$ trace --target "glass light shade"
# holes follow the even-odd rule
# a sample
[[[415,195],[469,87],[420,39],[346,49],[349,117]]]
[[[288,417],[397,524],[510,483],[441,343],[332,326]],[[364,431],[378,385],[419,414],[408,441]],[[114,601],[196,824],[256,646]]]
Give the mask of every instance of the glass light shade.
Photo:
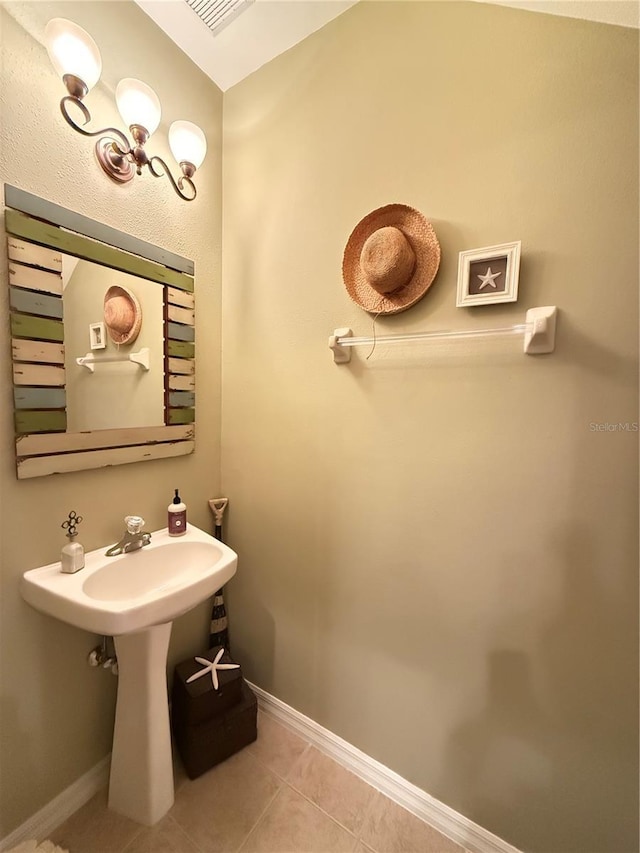
[[[126,125],[140,125],[145,128],[150,136],[156,130],[159,124],[161,115],[161,108],[159,100],[154,91],[146,84],[134,78],[125,78],[117,84],[115,96],[118,109]]]
[[[78,77],[90,89],[99,81],[102,68],[101,56],[97,46],[91,36],[80,27],[71,21],[61,18],[54,18],[47,23],[45,30],[45,44],[52,63],[55,69],[61,77],[68,74]]]
[[[201,165],[206,155],[207,145],[205,134],[198,126],[188,121],[179,120],[172,123],[168,135],[169,144],[173,155],[178,163],[185,161],[192,164],[196,169]]]

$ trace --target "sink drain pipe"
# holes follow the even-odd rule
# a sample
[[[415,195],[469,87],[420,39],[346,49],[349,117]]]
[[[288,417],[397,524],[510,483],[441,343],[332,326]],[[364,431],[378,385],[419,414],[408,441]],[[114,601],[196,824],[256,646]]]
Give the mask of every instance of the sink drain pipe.
[[[223,588],[220,588],[214,595],[210,628],[209,647],[222,646],[229,652],[228,620],[223,595]],[[218,540],[223,541],[222,532],[223,516],[228,503],[228,498],[218,498],[207,501],[214,516],[215,524],[214,535]]]

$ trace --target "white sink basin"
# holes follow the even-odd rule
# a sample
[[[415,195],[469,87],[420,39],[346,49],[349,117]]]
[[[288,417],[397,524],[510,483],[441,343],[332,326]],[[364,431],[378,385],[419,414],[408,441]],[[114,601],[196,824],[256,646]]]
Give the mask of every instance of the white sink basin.
[[[74,574],[63,574],[59,562],[28,571],[22,577],[21,592],[24,599],[37,609],[72,625],[93,633],[113,636],[118,662],[119,676],[109,789],[109,808],[145,825],[154,825],[168,812],[174,802],[174,792],[166,674],[167,653],[173,620],[211,596],[236,573],[237,555],[229,547],[189,524],[182,537],[170,537],[166,529],[152,533],[150,544],[139,550],[115,557],[105,557],[106,546],[85,555],[85,568]]]
[[[85,568],[74,574],[62,574],[59,562],[26,572],[22,577],[21,591],[23,598],[35,608],[70,624],[94,633],[115,636],[142,630],[148,627],[172,621],[212,595],[236,573],[237,555],[227,546],[192,525],[187,525],[187,531],[182,537],[170,537],[166,529],[152,533],[150,544],[137,551],[115,557],[105,557],[106,547],[87,553],[85,557]]]

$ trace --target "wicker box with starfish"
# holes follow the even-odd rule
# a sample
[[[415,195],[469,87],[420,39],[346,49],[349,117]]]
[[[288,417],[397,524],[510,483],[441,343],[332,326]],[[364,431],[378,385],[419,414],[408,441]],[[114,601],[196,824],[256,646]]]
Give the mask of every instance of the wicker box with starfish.
[[[241,668],[222,647],[214,647],[202,655],[191,658],[177,665],[175,670],[172,693],[172,727],[175,741],[189,778],[195,778],[255,740],[257,736],[257,700],[242,678]]]

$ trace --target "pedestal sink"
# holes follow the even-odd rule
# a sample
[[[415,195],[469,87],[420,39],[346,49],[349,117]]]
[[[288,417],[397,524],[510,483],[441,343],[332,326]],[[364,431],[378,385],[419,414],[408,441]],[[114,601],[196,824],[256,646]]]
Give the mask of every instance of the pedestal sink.
[[[174,793],[166,677],[167,652],[173,620],[211,596],[236,573],[237,555],[230,548],[192,525],[187,525],[187,532],[181,537],[170,537],[166,529],[153,532],[150,544],[137,551],[115,557],[105,557],[106,547],[86,554],[84,569],[74,574],[62,574],[59,562],[25,572],[21,582],[21,594],[26,601],[38,610],[74,626],[94,633],[113,636],[118,660],[119,678],[109,791],[109,808],[145,825],[152,825],[160,820],[173,805]]]

